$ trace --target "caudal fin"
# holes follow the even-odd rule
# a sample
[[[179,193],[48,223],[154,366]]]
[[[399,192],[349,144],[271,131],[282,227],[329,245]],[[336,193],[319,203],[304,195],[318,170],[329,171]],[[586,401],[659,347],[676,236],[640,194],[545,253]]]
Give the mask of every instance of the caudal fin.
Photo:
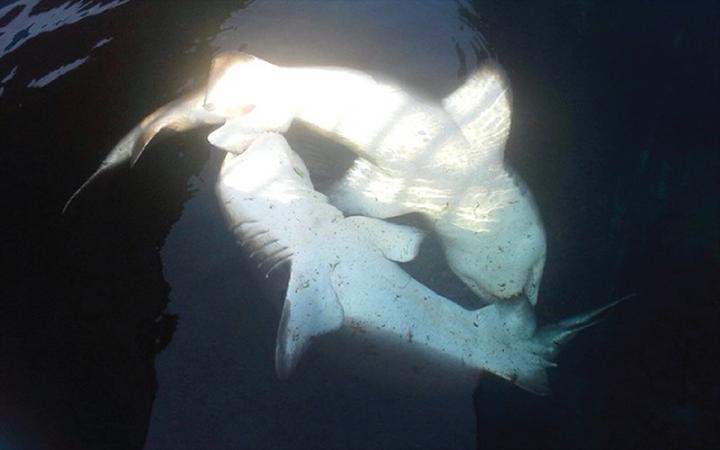
[[[597,323],[600,316],[607,311],[632,296],[626,296],[618,300],[612,302],[599,308],[565,319],[557,323],[548,325],[539,329],[535,337],[538,342],[542,342],[547,350],[544,356],[549,359],[554,358],[562,345],[570,341],[580,331]]]
[[[180,98],[160,108],[145,118],[120,140],[106,157],[98,168],[72,195],[65,204],[62,211],[64,215],[77,196],[102,175],[124,164],[134,165],[137,161],[150,141],[163,130],[179,132],[202,126],[222,123],[225,119],[203,109],[202,104],[204,90],[198,90]]]
[[[134,128],[119,141],[113,149],[106,157],[98,168],[71,196],[67,201],[62,210],[64,215],[74,200],[90,185],[106,173],[124,164],[133,164],[144,148],[154,135],[148,136],[140,125]]]
[[[599,308],[580,314],[571,317],[556,323],[546,325],[537,329],[528,338],[516,341],[514,345],[510,345],[510,350],[505,358],[499,359],[498,370],[490,370],[526,390],[539,395],[545,395],[549,393],[547,369],[556,366],[554,361],[562,347],[582,330],[596,324],[602,314],[632,296],[627,296]]]

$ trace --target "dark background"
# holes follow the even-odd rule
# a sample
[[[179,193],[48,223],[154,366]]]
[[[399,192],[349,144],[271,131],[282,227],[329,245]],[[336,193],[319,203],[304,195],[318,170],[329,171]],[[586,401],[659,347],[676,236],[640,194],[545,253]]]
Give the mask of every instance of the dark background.
[[[720,338],[720,185],[719,99],[720,7],[717,2],[505,2],[475,1],[472,7],[457,6],[486,37],[513,84],[515,110],[507,158],[534,191],[546,226],[549,250],[538,313],[551,320],[588,309],[627,294],[636,294],[600,324],[582,333],[562,354],[552,377],[553,396],[539,399],[493,379],[482,379],[475,395],[479,448],[610,448],[703,449],[720,447]],[[240,2],[138,1],[37,37],[0,59],[0,75],[18,65],[42,74],[87,54],[101,36],[116,36],[93,60],[42,89],[24,88],[34,76],[21,70],[6,85],[0,100],[1,257],[3,274],[0,286],[0,447],[24,449],[60,449],[143,448],[156,391],[155,356],[170,342],[179,317],[164,314],[170,290],[163,277],[159,248],[192,192],[186,188],[189,176],[199,173],[210,153],[202,132],[164,139],[134,169],[101,181],[67,217],[60,214],[61,206],[115,142],[150,110],[174,98],[188,76],[201,81],[212,54],[203,39],[214,34],[227,15],[243,6]],[[39,11],[62,3],[49,1],[35,6]],[[247,439],[246,448],[263,448],[263,443]],[[197,52],[183,51],[196,43]]]

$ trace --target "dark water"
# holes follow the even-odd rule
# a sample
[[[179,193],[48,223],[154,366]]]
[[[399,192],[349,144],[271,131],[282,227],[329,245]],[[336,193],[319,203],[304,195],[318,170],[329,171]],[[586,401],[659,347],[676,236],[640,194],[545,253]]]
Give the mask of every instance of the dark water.
[[[12,2],[0,12],[0,149],[3,281],[0,286],[0,449],[102,449],[369,448],[706,449],[719,447],[720,407],[720,143],[718,137],[720,74],[720,6],[715,2],[470,2],[256,2],[135,1],[123,2]],[[272,364],[276,315],[265,303],[224,225],[211,193],[219,158],[198,131],[156,142],[133,171],[119,171],[96,185],[67,217],[60,214],[63,203],[125,132],[153,109],[203,81],[211,56],[220,49],[243,48],[280,64],[344,65],[384,74],[432,96],[446,95],[485,55],[484,44],[500,60],[514,87],[514,116],[507,158],[533,189],[546,226],[549,248],[538,313],[551,321],[631,293],[637,294],[606,320],[583,333],[567,347],[551,377],[552,396],[535,397],[495,379],[481,379],[472,400],[398,390],[344,371],[313,353],[288,382],[276,381]]]

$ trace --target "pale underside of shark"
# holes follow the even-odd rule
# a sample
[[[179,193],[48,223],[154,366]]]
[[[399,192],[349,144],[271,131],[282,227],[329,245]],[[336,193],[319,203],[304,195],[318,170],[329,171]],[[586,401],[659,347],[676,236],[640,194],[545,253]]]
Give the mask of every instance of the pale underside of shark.
[[[520,179],[504,168],[503,153],[510,127],[510,93],[501,68],[491,63],[479,70],[441,104],[422,99],[391,83],[381,83],[364,73],[342,68],[287,68],[276,66],[246,54],[231,52],[220,54],[214,59],[207,88],[199,90],[163,107],[148,117],[125,137],[106,158],[99,169],[73,196],[71,200],[100,173],[124,162],[134,163],[150,139],[164,128],[179,131],[203,125],[225,124],[213,133],[220,136],[228,130],[245,130],[246,147],[257,133],[268,131],[286,132],[293,120],[299,120],[344,143],[359,155],[349,170],[324,191],[331,203],[345,213],[385,218],[416,212],[423,214],[442,242],[449,268],[481,298],[489,302],[523,295],[535,305],[544,264],[546,249],[544,230],[531,194]]]
[[[490,231],[478,228],[456,240],[469,248],[487,241],[498,245],[500,237],[510,253],[515,243],[523,246],[519,233],[533,229],[539,242],[519,251],[532,258],[519,258],[521,269],[515,270],[497,263],[488,278],[496,280],[503,268],[528,279],[521,283],[528,300],[519,297],[469,312],[418,283],[392,262],[412,259],[422,236],[415,230],[364,217],[346,217],[320,193],[315,191],[307,176],[307,169],[280,136],[263,136],[267,130],[285,130],[294,116],[285,117],[284,123],[271,124],[261,116],[269,112],[247,102],[230,111],[219,108],[209,110],[207,91],[199,90],[166,105],[143,120],[118,143],[99,168],[68,201],[102,173],[125,162],[134,163],[150,140],[163,129],[180,131],[205,125],[224,125],[209,135],[208,140],[223,150],[241,155],[227,157],[217,190],[237,238],[255,246],[269,269],[288,260],[291,264],[291,274],[278,338],[276,363],[279,375],[288,375],[313,337],[336,330],[360,327],[380,341],[402,351],[420,350],[472,369],[491,371],[532,391],[546,391],[545,371],[558,345],[589,323],[599,310],[538,330],[530,302],[534,302],[544,259],[544,238],[539,220],[530,200],[496,159],[485,154],[488,170],[466,178],[473,181],[455,194],[466,197],[473,191],[473,215],[464,215],[457,202],[445,235],[446,244],[465,221],[469,231],[479,223],[473,218],[479,209],[489,217]],[[483,115],[499,101],[485,98],[475,111],[468,111],[464,97],[487,89],[477,86],[486,76],[474,77],[444,103],[455,119],[470,118],[462,127],[463,132],[483,135],[501,149],[490,154],[499,159],[506,135],[501,114],[489,122]],[[337,193],[353,183],[352,179],[364,165],[374,174],[381,169],[369,158],[364,158],[336,186],[332,200],[352,210],[354,205],[363,210],[362,199],[350,201]],[[298,201],[289,203],[276,196],[286,188]],[[253,185],[243,179],[265,178],[265,186]],[[442,214],[434,219],[437,232],[444,230]],[[252,157],[241,154],[252,145]],[[242,201],[244,193],[255,200]],[[497,255],[497,250],[488,249],[489,255]],[[518,219],[517,228],[508,218]],[[269,160],[262,158],[262,152],[267,151]],[[395,179],[391,176],[376,187]],[[507,206],[520,203],[518,210]],[[252,207],[264,203],[265,209]],[[392,202],[377,203],[390,207]],[[476,280],[485,276],[476,272]],[[536,287],[529,291],[529,281]],[[494,134],[486,130],[498,128]]]
[[[228,118],[226,126],[232,129],[246,129],[249,136],[261,131],[286,131],[293,120],[298,120],[342,142],[359,155],[350,169],[326,191],[331,203],[346,213],[385,218],[416,212],[422,214],[441,240],[449,266],[467,286],[487,302],[523,295],[535,304],[545,260],[546,247],[543,227],[531,194],[520,179],[505,168],[503,157],[511,121],[510,90],[502,70],[494,63],[487,64],[469,77],[464,84],[441,103],[424,99],[393,83],[380,82],[365,73],[343,68],[280,67],[250,55],[230,52],[217,56],[213,62],[205,102],[206,109]]]
[[[290,262],[290,274],[276,343],[276,370],[280,377],[288,376],[314,337],[342,329],[358,332],[383,351],[422,354],[426,361],[464,368],[474,372],[489,371],[533,392],[547,392],[546,368],[550,367],[558,346],[587,324],[598,311],[546,328],[537,329],[532,307],[525,299],[519,299],[491,304],[474,311],[465,309],[420,284],[393,261],[410,261],[417,253],[423,234],[416,229],[362,216],[346,217],[313,187],[302,159],[292,151],[280,134],[260,134],[242,154],[231,154],[238,150],[237,142],[243,140],[241,130],[238,134],[229,133],[211,138],[213,144],[228,152],[215,189],[229,227],[265,270],[270,271],[285,261]]]

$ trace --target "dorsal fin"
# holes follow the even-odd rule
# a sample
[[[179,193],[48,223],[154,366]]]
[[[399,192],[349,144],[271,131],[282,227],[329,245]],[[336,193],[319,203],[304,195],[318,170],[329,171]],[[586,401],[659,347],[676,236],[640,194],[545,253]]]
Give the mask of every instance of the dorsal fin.
[[[484,65],[476,71],[456,90],[443,100],[443,105],[446,110],[460,127],[465,137],[479,157],[496,162],[502,162],[505,145],[509,134],[511,123],[511,91],[505,74],[501,67],[495,62],[491,62]]]
[[[223,51],[214,56],[211,62],[207,85],[211,86],[218,82],[217,81],[223,77],[230,68],[237,65],[246,64],[248,65],[262,60],[252,55],[238,51]]]
[[[255,56],[241,51],[233,51],[229,50],[227,51],[222,51],[214,56],[211,62],[211,69],[210,76],[212,77],[214,71],[221,71],[226,69],[229,65],[243,63],[251,63],[260,59]]]

